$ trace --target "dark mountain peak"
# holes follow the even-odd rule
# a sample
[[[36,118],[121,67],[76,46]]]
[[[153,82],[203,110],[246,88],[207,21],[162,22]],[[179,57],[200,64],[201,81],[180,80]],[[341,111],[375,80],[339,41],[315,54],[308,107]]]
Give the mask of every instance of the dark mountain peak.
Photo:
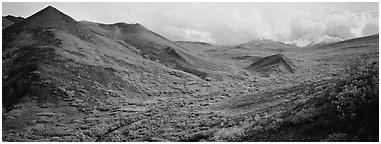
[[[57,9],[50,5],[44,9],[48,9],[57,10]]]
[[[67,15],[63,13],[57,9],[51,6],[48,6],[35,14],[27,18],[27,20],[32,21],[34,21],[40,24],[50,24],[54,22],[63,23],[63,22],[70,23],[68,22],[75,23],[76,23],[76,21]]]
[[[42,12],[41,13],[43,12],[54,13],[63,13],[54,7],[49,5],[48,7],[47,5],[47,7],[43,9],[38,12],[38,13]]]
[[[24,20],[14,24],[4,29],[3,33],[5,34],[9,34],[21,32],[27,30],[33,30],[50,29],[54,29],[66,32],[71,34],[77,36],[82,39],[88,39],[93,36],[93,33],[85,26],[75,20],[69,16],[63,13],[57,9],[51,6],[48,6]]]
[[[59,29],[64,31],[68,29],[76,27],[75,25],[78,25],[78,22],[77,22],[72,18],[53,7],[49,6],[45,8],[36,13],[22,21],[22,22],[15,24],[8,28],[19,29],[33,29],[38,27],[41,28],[50,28]]]

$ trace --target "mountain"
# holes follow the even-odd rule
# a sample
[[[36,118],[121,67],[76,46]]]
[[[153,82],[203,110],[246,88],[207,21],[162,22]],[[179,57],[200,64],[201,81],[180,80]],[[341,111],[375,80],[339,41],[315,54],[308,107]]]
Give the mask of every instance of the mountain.
[[[25,31],[33,31],[47,29],[55,29],[60,30],[73,35],[77,36],[82,39],[89,39],[95,35],[87,28],[87,27],[76,21],[70,17],[59,11],[55,8],[51,6],[49,6],[31,16],[3,30],[4,35],[5,33],[6,39],[10,39],[16,36],[11,34],[19,33]]]
[[[124,23],[104,24],[77,21],[53,7],[49,6],[27,18],[2,30],[3,84],[2,90],[3,117],[3,139],[7,141],[15,141],[16,137],[9,136],[13,130],[33,128],[38,130],[33,132],[27,129],[29,135],[38,135],[49,139],[44,141],[55,141],[45,133],[52,135],[56,132],[65,134],[59,138],[71,137],[69,141],[96,141],[111,128],[115,126],[114,118],[103,112],[112,111],[134,104],[144,106],[151,101],[155,101],[161,98],[187,94],[200,93],[185,85],[189,82],[207,82],[200,78],[210,81],[216,76],[213,72],[221,69],[218,65],[203,59],[171,41],[139,24],[128,24]],[[79,117],[92,117],[101,114],[105,123],[98,123],[100,127],[94,127],[85,135],[70,131],[78,128],[78,122],[70,123]],[[145,116],[144,111],[137,111],[139,117]],[[51,119],[46,119],[45,113],[50,113]],[[63,126],[55,125],[59,123],[68,123]],[[120,115],[122,119],[132,116]],[[31,139],[25,138],[21,141],[30,141]],[[38,126],[43,123],[43,127]]]
[[[214,70],[219,68],[215,64],[210,62],[192,53],[188,50],[177,44],[156,33],[149,30],[145,27],[140,24],[133,24],[119,23],[107,25],[103,24],[87,22],[82,22],[86,25],[94,32],[100,35],[107,37],[111,37],[116,40],[121,44],[128,44],[136,48],[139,54],[146,58],[163,64],[168,67],[184,71],[193,74],[202,78],[204,78],[208,75],[207,72],[209,70]],[[199,69],[205,69],[203,71]]]
[[[305,47],[314,47],[312,46],[316,47],[332,43],[339,42],[344,40],[345,39],[337,35],[333,34],[332,34],[327,33],[322,36],[315,39],[309,44]]]
[[[53,7],[49,6],[33,15],[3,30],[3,105],[6,109],[11,110],[13,105],[32,97],[36,97],[40,100],[52,101],[57,100],[56,96],[52,95],[52,90],[57,89],[57,86],[69,81],[81,81],[72,79],[71,77],[77,75],[89,81],[93,81],[102,85],[112,81],[122,83],[123,78],[120,75],[133,74],[128,78],[141,77],[141,73],[136,67],[152,72],[152,68],[155,68],[155,73],[166,69],[157,63],[163,64],[169,68],[177,69],[204,78],[209,75],[198,68],[218,69],[217,65],[202,59],[194,55],[178,45],[138,24],[131,24],[119,23],[107,25],[101,24],[84,24],[75,20]],[[126,87],[125,92],[132,93],[136,93],[136,90]],[[49,83],[50,84],[43,84],[43,80]],[[81,83],[85,86],[89,83]]]
[[[29,17],[4,29],[3,30],[3,50],[3,84],[3,104],[7,109],[12,107],[12,105],[17,103],[22,100],[25,96],[32,95],[38,91],[46,93],[39,96],[44,97],[47,99],[51,99],[49,88],[53,85],[47,87],[39,86],[34,86],[33,83],[37,83],[47,79],[58,78],[60,74],[64,74],[68,72],[68,69],[64,67],[65,63],[61,60],[69,60],[75,58],[67,55],[69,53],[75,54],[82,57],[86,57],[85,53],[87,49],[82,48],[82,52],[76,51],[73,50],[72,44],[77,44],[76,47],[88,46],[90,36],[92,36],[93,40],[96,40],[95,34],[90,31],[90,30],[73,19],[54,8],[50,6]],[[87,59],[86,63],[92,63],[92,59]],[[86,55],[90,55],[94,56],[91,52]],[[86,60],[77,58],[77,60]],[[82,41],[86,39],[88,41]]]
[[[304,36],[299,39],[294,41],[295,44],[302,47],[317,47],[328,44],[342,41],[345,39],[340,36],[335,34],[325,33],[324,34],[316,35],[312,34],[308,34]]]
[[[207,74],[204,72],[200,71],[198,67],[202,67],[209,68],[215,66],[207,61],[194,56],[178,45],[163,37],[151,31],[139,24],[132,24],[118,23],[109,25],[84,23],[78,22],[54,8],[50,6],[12,27],[5,30],[5,34],[9,31],[16,32],[20,30],[25,30],[37,28],[56,29],[66,32],[88,41],[94,40],[95,34],[101,35],[105,37],[111,37],[122,44],[126,43],[139,49],[139,54],[148,59],[159,62],[169,67],[177,69],[191,73],[203,78],[205,78]],[[172,49],[177,53],[169,53],[167,49]],[[181,60],[179,55],[184,55]]]
[[[331,43],[317,47],[312,47],[310,48],[327,49],[336,49],[340,48],[344,49],[357,48],[369,47],[378,46],[378,44],[379,34],[375,34],[373,35],[372,35],[361,37],[350,39],[342,41],[336,42]]]
[[[2,27],[3,29],[11,25],[20,21],[24,20],[26,18],[21,17],[17,17],[10,15],[6,15],[8,16],[3,16],[2,19]]]
[[[10,15],[6,15],[8,16],[3,16],[3,18],[7,19],[13,22],[14,23],[16,23],[25,19],[26,18],[21,17],[17,17]]]
[[[295,66],[290,59],[288,59],[285,55],[281,54],[276,54],[274,55],[268,56],[255,61],[255,62],[245,68],[245,69],[253,71],[263,72],[267,72],[276,71],[283,73],[293,73],[296,71],[296,67]]]
[[[259,39],[254,39],[247,42],[238,46],[248,48],[254,49],[267,49],[272,51],[279,52],[287,51],[297,49],[298,47],[294,45],[284,43],[284,42],[272,40],[270,39],[261,38]]]

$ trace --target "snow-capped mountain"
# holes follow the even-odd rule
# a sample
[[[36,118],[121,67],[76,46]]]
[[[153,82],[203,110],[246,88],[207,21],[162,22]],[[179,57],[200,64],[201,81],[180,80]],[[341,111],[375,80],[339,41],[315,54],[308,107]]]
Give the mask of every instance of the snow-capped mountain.
[[[338,42],[345,40],[345,39],[340,36],[335,34],[325,33],[326,34],[316,35],[310,34],[306,35],[299,39],[294,41],[293,42],[297,45],[301,47],[306,47],[319,46],[328,44]]]
[[[297,46],[289,44],[283,42],[270,39],[262,38],[258,38],[260,39],[254,39],[247,42],[243,44],[241,44],[241,46],[249,48],[255,48],[253,47],[262,48],[290,48],[290,47],[294,48]]]
[[[283,42],[279,42],[271,39],[260,38],[258,39],[254,39],[249,41],[242,45],[249,45],[253,46],[257,45],[258,46],[268,44],[277,43],[281,43]]]
[[[316,46],[324,45],[332,43],[339,42],[344,40],[345,39],[337,35],[333,34],[325,33],[327,34],[325,34],[322,36],[317,38],[308,45],[307,46],[307,47]]]

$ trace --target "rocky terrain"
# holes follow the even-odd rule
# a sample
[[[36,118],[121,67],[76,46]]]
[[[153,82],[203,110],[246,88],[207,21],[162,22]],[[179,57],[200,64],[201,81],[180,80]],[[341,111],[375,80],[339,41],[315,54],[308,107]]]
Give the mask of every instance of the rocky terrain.
[[[211,141],[378,141],[378,79],[379,35],[375,35],[328,44],[317,47],[301,48],[276,42],[267,42],[259,47],[251,44],[232,46],[220,46],[198,42],[173,42],[139,24],[129,24],[123,23],[105,24],[83,21],[78,21],[50,6],[33,15],[3,29],[2,72],[3,91],[2,96],[2,140],[32,142],[49,141],[80,142],[111,141],[115,142],[128,141],[138,142],[147,141],[165,142],[170,141],[200,142]]]

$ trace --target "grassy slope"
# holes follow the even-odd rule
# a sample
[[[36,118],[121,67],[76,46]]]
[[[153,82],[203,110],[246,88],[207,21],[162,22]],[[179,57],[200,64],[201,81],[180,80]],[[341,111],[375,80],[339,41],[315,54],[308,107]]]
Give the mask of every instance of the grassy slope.
[[[60,136],[59,140],[77,141],[81,140],[92,141],[105,132],[115,124],[113,117],[107,117],[108,113],[103,112],[125,107],[128,109],[137,105],[137,107],[144,106],[151,100],[157,99],[153,96],[167,92],[163,97],[179,92],[180,90],[171,88],[166,80],[177,81],[180,85],[191,75],[169,69],[150,61],[143,59],[131,50],[116,42],[105,37],[88,32],[94,36],[89,39],[80,39],[81,35],[72,32],[78,30],[74,28],[64,28],[53,23],[45,28],[33,28],[29,25],[23,28],[15,27],[2,32],[11,35],[22,35],[17,37],[9,37],[3,40],[3,75],[3,106],[9,111],[3,114],[3,139],[7,141],[29,141],[39,139],[43,141],[54,141],[54,136]],[[75,120],[82,120],[96,115],[105,117],[87,132],[87,137],[81,132],[71,132],[79,126],[81,122],[71,122]],[[125,119],[125,115],[119,115],[118,119]],[[36,20],[30,20],[24,23],[31,23]],[[11,131],[17,131],[17,137]],[[176,75],[175,77],[167,73]]]
[[[107,41],[104,47],[95,47],[87,44],[64,33],[56,32],[56,37],[63,40],[63,48],[71,53],[59,52],[61,60],[70,59],[61,66],[54,64],[55,68],[44,67],[50,76],[55,78],[61,87],[58,91],[69,102],[53,100],[49,102],[40,102],[38,106],[32,103],[21,103],[15,106],[16,108],[4,115],[3,126],[3,139],[9,141],[128,141],[287,141],[318,141],[335,132],[336,128],[330,126],[337,123],[326,122],[330,115],[322,117],[314,116],[316,110],[312,109],[312,116],[308,114],[312,105],[320,111],[328,112],[323,107],[319,107],[319,103],[325,103],[324,90],[334,83],[334,79],[330,80],[331,75],[323,75],[327,80],[319,82],[322,76],[312,72],[300,71],[296,74],[286,75],[282,77],[258,78],[250,76],[217,82],[206,83],[183,73],[158,67],[154,63],[143,59],[137,61],[130,58],[114,60],[107,56],[97,58],[96,54],[85,55],[97,48],[100,53],[105,53],[114,57],[123,52],[119,50],[117,43],[115,49],[110,50],[111,44]],[[334,61],[325,61],[319,60],[320,65],[309,65],[308,69],[312,67],[318,69],[335,64],[344,59],[334,59]],[[345,53],[338,51],[329,55],[336,57],[342,53],[342,58],[359,52],[358,50]],[[375,47],[366,47],[367,51],[362,48],[361,52],[375,52]],[[81,53],[86,56],[81,58],[73,57],[76,52]],[[61,73],[68,71],[65,75],[58,77],[53,71]],[[116,82],[115,80],[122,79],[128,75],[127,81]],[[314,60],[318,57],[303,57],[307,60]],[[142,93],[134,92],[133,89],[142,89]],[[305,77],[307,73],[310,77],[309,83]],[[109,68],[99,67],[102,65],[112,66]],[[315,127],[326,123],[326,127]],[[34,112],[35,117],[27,116]],[[87,62],[90,66],[80,65]],[[328,55],[323,55],[322,59],[326,59]],[[160,70],[148,68],[152,66]],[[297,77],[302,73],[304,77]],[[90,101],[96,97],[97,101]],[[115,89],[120,86],[122,90]],[[78,45],[75,49],[71,49],[76,45]],[[156,88],[156,84],[162,88]],[[73,93],[75,97],[69,97]],[[105,75],[109,77],[101,78]]]
[[[284,88],[266,93],[261,93],[234,98],[222,104],[219,108],[228,113],[236,113],[240,114],[244,113],[243,117],[243,122],[238,126],[230,129],[233,132],[226,132],[221,134],[221,139],[231,141],[318,141],[322,140],[335,141],[378,141],[378,116],[367,116],[367,114],[373,115],[378,113],[378,90],[372,91],[378,87],[378,40],[373,37],[363,38],[364,42],[355,40],[351,41],[343,42],[334,46],[330,45],[316,50],[308,50],[301,52],[294,52],[289,54],[304,61],[297,63],[298,67],[304,66],[305,68],[298,71],[298,75],[313,77],[320,77],[319,79],[313,80],[306,80],[304,84]],[[337,95],[345,92],[345,87],[354,85],[368,89],[368,101],[372,104],[356,103],[357,114],[365,115],[357,118],[343,120],[339,118],[341,114],[334,103],[337,99]],[[349,61],[360,66],[366,65],[355,57],[364,56],[369,57],[368,63],[377,62],[376,67],[366,68],[362,70],[368,69],[368,73],[363,74],[359,76],[345,76],[344,64]],[[365,81],[366,85],[355,83],[353,79],[360,81]],[[289,75],[289,77],[297,80],[302,80],[294,75]],[[360,95],[352,94],[352,99],[360,98]],[[313,73],[304,70],[315,70]],[[356,47],[360,42],[361,46]],[[373,82],[377,84],[369,84]],[[365,94],[365,90],[361,92]],[[362,126],[358,126],[360,122]]]
[[[139,54],[146,58],[163,64],[169,67],[184,71],[190,73],[194,74],[204,79],[208,75],[213,78],[213,72],[222,68],[216,64],[208,61],[201,57],[195,55],[187,50],[163,37],[147,29],[143,26],[139,24],[131,24],[119,23],[108,25],[87,22],[83,22],[91,29],[98,34],[115,39],[119,42],[128,44],[135,47],[139,50]]]
[[[134,121],[150,118],[153,110],[162,111],[166,107],[177,107],[180,97],[185,97],[193,94],[202,95],[210,92],[205,81],[186,73],[165,67],[152,61],[142,58],[135,53],[136,48],[124,43],[120,43],[111,38],[88,31],[80,24],[72,20],[65,21],[66,23],[61,23],[57,17],[68,19],[64,16],[55,16],[49,15],[43,18],[53,18],[53,22],[46,23],[41,27],[35,27],[39,21],[35,19],[37,16],[2,32],[11,37],[3,38],[3,84],[3,106],[8,110],[3,112],[3,140],[10,141],[103,141],[106,135],[114,129]],[[173,101],[173,103],[162,103],[162,101]],[[42,14],[51,14],[57,12],[45,12]]]

